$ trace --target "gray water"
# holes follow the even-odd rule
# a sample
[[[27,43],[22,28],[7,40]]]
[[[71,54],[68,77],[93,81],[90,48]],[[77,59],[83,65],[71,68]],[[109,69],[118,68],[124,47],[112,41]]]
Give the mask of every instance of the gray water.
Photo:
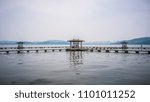
[[[91,85],[95,84],[102,85],[121,85],[128,85],[149,84],[150,86],[150,55],[148,54],[135,54],[113,53],[91,52],[69,52],[64,51],[60,52],[46,52],[48,53],[41,52],[37,53],[33,52],[28,53],[12,54],[0,54],[0,84],[14,84],[21,85],[19,84],[28,85],[33,85],[31,84],[40,85],[46,85],[46,84],[50,85],[54,84],[55,85],[76,85],[74,84],[83,85]]]

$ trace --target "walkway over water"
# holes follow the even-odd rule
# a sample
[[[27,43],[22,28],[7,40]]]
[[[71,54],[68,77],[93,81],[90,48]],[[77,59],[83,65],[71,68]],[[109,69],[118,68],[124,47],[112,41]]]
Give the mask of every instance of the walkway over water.
[[[82,47],[83,49],[87,49],[84,51],[97,52],[103,52],[110,53],[108,52],[119,53],[138,53],[136,54],[141,53],[145,53],[150,54],[150,47],[141,47],[143,48],[139,47],[129,47],[126,49],[121,48],[123,47],[101,47],[94,46],[90,47]],[[36,53],[41,52],[52,52],[57,51],[61,52],[62,51],[67,51],[65,50],[69,48],[70,47],[62,46],[57,47],[59,46],[54,46],[52,47],[24,47],[21,49],[16,48],[18,47],[0,47],[0,53],[5,53],[10,54],[8,53],[13,53],[16,52],[14,53],[28,52],[26,53],[33,52],[38,52]]]

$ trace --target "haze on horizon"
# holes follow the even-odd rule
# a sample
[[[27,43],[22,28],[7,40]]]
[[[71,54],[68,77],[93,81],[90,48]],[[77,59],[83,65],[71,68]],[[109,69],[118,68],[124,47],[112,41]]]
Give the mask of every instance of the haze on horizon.
[[[34,41],[55,40],[59,39],[66,40],[74,38],[78,38],[90,41],[108,41],[128,39],[147,36],[150,37],[150,28],[149,30],[150,24],[150,0],[0,0],[0,40],[21,40]]]

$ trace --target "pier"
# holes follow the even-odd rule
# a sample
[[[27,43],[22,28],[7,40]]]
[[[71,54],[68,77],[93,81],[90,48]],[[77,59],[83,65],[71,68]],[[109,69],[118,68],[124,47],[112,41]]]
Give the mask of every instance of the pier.
[[[50,52],[54,52],[58,51],[56,52],[69,51],[84,51],[104,53],[126,53],[124,54],[133,53],[138,54],[142,53],[146,54],[150,54],[150,47],[141,47],[143,46],[137,47],[129,47],[127,46],[127,42],[121,42],[122,46],[118,47],[109,47],[93,46],[84,46],[81,44],[85,41],[84,40],[74,39],[70,40],[67,41],[70,43],[70,46],[53,46],[49,47],[51,46],[39,47],[24,47],[23,45],[24,43],[20,41],[21,42],[17,42],[18,46],[16,47],[0,47],[0,53],[7,53],[5,54],[13,53],[22,53],[37,52],[35,53],[43,52],[45,53]]]
[[[18,47],[0,47],[0,53],[8,53],[6,54],[13,53],[18,53],[27,52],[25,53],[33,52],[37,53],[42,52],[46,53],[49,52],[55,52],[70,51],[85,51],[92,52],[111,53],[132,53],[139,54],[141,53],[150,54],[150,47],[142,47],[144,48],[138,47],[129,47],[126,49],[122,49],[122,47],[100,47],[96,46],[90,47],[92,46],[82,47],[82,49],[70,49],[69,45],[68,47],[66,46],[54,46],[56,47],[52,46],[54,47],[24,47],[21,49],[16,48]],[[86,50],[83,50],[84,49]]]

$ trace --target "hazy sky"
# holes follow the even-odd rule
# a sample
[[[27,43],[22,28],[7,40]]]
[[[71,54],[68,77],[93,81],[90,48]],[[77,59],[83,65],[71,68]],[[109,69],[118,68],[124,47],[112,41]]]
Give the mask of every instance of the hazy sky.
[[[0,40],[20,40],[37,41],[52,40],[57,39],[66,40],[74,38],[78,38],[83,39],[87,41],[109,41],[135,38],[139,37],[150,36],[150,0],[0,0]]]

